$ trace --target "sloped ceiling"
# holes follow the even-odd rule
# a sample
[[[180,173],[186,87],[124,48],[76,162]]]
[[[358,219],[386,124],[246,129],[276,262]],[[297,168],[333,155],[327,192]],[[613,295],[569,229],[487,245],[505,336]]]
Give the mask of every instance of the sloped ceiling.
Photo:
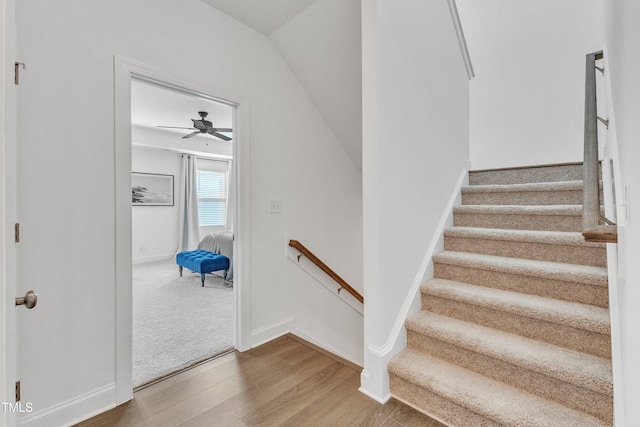
[[[349,155],[360,170],[362,169],[362,74],[361,11],[360,0],[320,0],[272,33],[270,39],[294,73]]]
[[[266,36],[270,35],[284,24],[296,16],[318,0],[201,0],[204,2],[252,28],[260,32]]]
[[[360,0],[201,0],[207,4],[251,27],[268,37],[296,77],[358,168],[362,170],[362,120],[361,91],[362,82],[361,59],[361,11]]]

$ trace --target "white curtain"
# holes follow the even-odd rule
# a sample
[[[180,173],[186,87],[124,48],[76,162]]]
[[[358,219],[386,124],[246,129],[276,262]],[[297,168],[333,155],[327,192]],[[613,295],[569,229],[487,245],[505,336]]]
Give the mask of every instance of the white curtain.
[[[196,176],[196,157],[188,155],[182,155],[182,170],[180,192],[180,202],[179,237],[178,252],[184,251],[195,250],[200,240],[200,230],[198,218],[198,206]]]
[[[233,162],[229,160],[227,171],[227,179],[226,212],[226,219],[225,230],[229,231],[233,231],[233,226],[235,199],[235,181],[233,177]]]

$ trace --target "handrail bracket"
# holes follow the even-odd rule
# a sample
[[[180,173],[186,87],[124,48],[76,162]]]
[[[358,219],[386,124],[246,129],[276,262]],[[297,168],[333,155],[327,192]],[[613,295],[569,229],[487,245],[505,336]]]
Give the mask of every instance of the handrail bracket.
[[[609,127],[609,121],[608,119],[604,119],[598,116],[597,115],[597,120],[604,124],[608,130]]]

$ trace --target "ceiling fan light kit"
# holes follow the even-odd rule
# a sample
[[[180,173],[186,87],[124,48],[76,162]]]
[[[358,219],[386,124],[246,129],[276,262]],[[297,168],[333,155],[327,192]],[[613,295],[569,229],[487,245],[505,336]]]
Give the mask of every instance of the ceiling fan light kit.
[[[188,134],[181,137],[184,139],[191,138],[197,135],[202,134],[207,134],[226,141],[231,141],[232,138],[219,132],[232,132],[232,128],[217,128],[213,127],[212,122],[205,119],[208,115],[208,113],[203,111],[198,112],[201,118],[199,119],[190,119],[193,123],[193,127],[189,128],[182,127],[158,126],[160,128],[164,128],[185,129],[194,130],[194,132]]]

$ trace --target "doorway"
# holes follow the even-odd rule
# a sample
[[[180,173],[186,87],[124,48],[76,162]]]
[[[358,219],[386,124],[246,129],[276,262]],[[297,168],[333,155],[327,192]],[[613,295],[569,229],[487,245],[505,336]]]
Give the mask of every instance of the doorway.
[[[132,399],[133,380],[132,353],[132,327],[133,321],[132,288],[133,253],[132,244],[132,155],[131,88],[133,80],[140,80],[170,90],[207,98],[234,108],[232,154],[233,166],[231,175],[235,184],[233,207],[233,335],[234,347],[242,352],[249,348],[250,324],[247,311],[242,307],[249,307],[249,289],[248,272],[249,246],[248,242],[250,219],[248,206],[250,190],[249,167],[249,142],[245,130],[248,120],[248,101],[208,85],[192,81],[141,63],[115,56],[116,78],[116,118],[116,161],[115,168],[116,190],[116,394],[117,405]],[[183,155],[198,155],[187,149]],[[160,150],[170,150],[169,146]]]
[[[234,350],[233,229],[235,189],[233,177],[233,106],[208,97],[134,77],[131,82],[132,166],[132,321],[133,388],[137,389],[211,358]],[[185,270],[181,274],[175,260],[177,251],[209,249],[229,258],[232,262],[229,271],[208,273],[202,282],[200,274]],[[195,167],[195,174],[184,176],[190,167]],[[215,249],[206,243],[218,242]]]

